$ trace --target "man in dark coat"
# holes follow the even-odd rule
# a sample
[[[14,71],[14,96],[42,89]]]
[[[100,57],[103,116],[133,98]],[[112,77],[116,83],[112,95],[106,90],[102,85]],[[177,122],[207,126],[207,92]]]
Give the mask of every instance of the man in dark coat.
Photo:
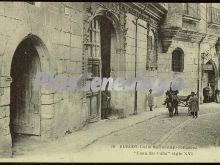
[[[198,116],[199,107],[198,98],[193,91],[192,93],[191,91],[191,95],[192,95],[189,100],[189,106],[191,110],[191,111],[193,114],[193,118],[197,118]]]
[[[216,96],[215,94],[216,102],[216,103],[220,103],[220,90],[216,90]]]
[[[108,119],[111,109],[110,106],[111,94],[109,90],[108,92],[108,85],[110,84],[107,84],[105,90],[106,91],[102,91],[102,100],[100,101],[102,101],[101,105],[102,103],[101,118],[104,119]]]

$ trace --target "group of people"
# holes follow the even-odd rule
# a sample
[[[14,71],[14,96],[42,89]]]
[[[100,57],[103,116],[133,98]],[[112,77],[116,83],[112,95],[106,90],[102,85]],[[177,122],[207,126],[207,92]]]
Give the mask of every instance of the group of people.
[[[213,91],[211,87],[210,83],[208,83],[208,86],[203,89],[204,103],[208,103],[214,101],[213,98]]]
[[[203,94],[204,98],[203,102],[206,103],[214,102],[215,101],[216,103],[220,103],[220,90],[216,89],[217,90],[213,90],[216,88],[212,87],[211,87],[210,83],[207,84],[209,85],[204,88],[203,89]]]
[[[178,115],[178,104],[180,100],[178,96],[178,90],[175,91],[169,90],[166,93],[166,98],[163,104],[164,106],[165,104],[167,109],[168,108],[170,118],[171,117],[175,116],[174,115]],[[196,92],[191,92],[191,94],[187,96],[188,97],[184,100],[181,101],[186,101],[188,104],[189,110],[189,114],[190,114],[194,117],[192,118],[196,118],[198,117],[199,105],[198,98],[195,93]],[[152,93],[152,89],[150,89],[147,97],[148,105],[150,109],[150,111],[153,111],[154,101],[154,97]],[[174,110],[174,114],[173,113]]]

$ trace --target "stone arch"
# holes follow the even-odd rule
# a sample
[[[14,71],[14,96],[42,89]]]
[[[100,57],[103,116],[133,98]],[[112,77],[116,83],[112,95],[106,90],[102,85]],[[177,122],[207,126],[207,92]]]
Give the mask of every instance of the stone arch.
[[[55,52],[53,48],[53,45],[49,42],[48,38],[50,38],[49,33],[42,28],[41,33],[37,34],[29,34],[30,30],[27,26],[21,26],[14,31],[12,35],[2,42],[5,42],[5,46],[1,47],[2,51],[2,53],[0,56],[0,76],[1,98],[0,103],[1,107],[3,105],[7,111],[8,114],[10,114],[10,89],[12,79],[11,78],[10,74],[12,61],[15,51],[20,43],[26,38],[31,38],[37,43],[38,43],[37,49],[39,54],[44,54],[40,57],[41,63],[41,67],[42,71],[47,72],[48,72],[52,69],[51,64],[53,64],[53,67],[56,68],[57,64],[50,57],[50,54],[54,54]],[[9,123],[8,122],[7,128],[4,129],[9,132],[7,132],[8,138],[5,142],[8,146],[7,151],[11,152],[12,141]],[[6,118],[8,118],[10,122],[10,115]],[[40,122],[44,124],[43,120]],[[2,147],[3,146],[0,146],[0,151]],[[46,133],[42,134],[43,135]]]
[[[121,26],[119,20],[115,14],[107,10],[102,8],[98,8],[92,16],[88,19],[89,25],[87,29],[85,30],[88,32],[90,24],[95,17],[100,16],[104,16],[109,19],[112,23],[113,26],[115,30],[117,41],[117,43],[120,43],[121,41],[121,33],[122,35],[121,30],[122,32]],[[117,45],[120,46],[121,46],[121,44]]]
[[[41,71],[49,71],[49,53],[47,48],[43,41],[37,36],[33,34],[29,34],[21,40],[18,44],[18,45],[27,39],[30,39],[34,45],[38,53],[40,60],[41,67]],[[12,56],[10,64],[11,62],[12,64],[12,60],[13,58]]]
[[[203,91],[204,103],[209,102],[215,101],[215,93],[217,89],[218,91],[218,72],[217,67],[214,61],[214,60],[211,59],[205,63],[207,65],[207,69],[205,68],[203,68],[202,75],[203,76],[202,79],[202,87]],[[212,95],[210,96],[211,95],[207,92],[211,89],[210,88],[211,86]],[[208,66],[210,66],[211,64],[212,68]],[[210,87],[208,87],[209,85]]]
[[[182,48],[178,47],[177,47],[172,51],[178,50],[179,51],[184,55],[184,52]]]
[[[42,93],[41,87],[39,90],[34,90],[34,81],[35,77],[38,72],[49,72],[49,54],[46,46],[42,40],[38,36],[30,34],[25,37],[18,43],[16,48],[12,56],[12,58],[8,59],[11,63],[10,68],[10,77],[12,78],[12,82],[10,85],[10,124],[11,134],[17,133],[26,134],[41,135],[41,109],[43,105],[41,105]],[[26,106],[26,102],[29,102],[28,107],[24,106],[24,102]],[[24,113],[23,118],[18,114]],[[20,97],[22,99],[16,99]]]
[[[215,63],[211,58],[207,63],[207,64],[211,64],[213,66],[215,79],[215,89],[218,89],[217,83],[218,84],[219,75],[217,67]]]
[[[125,56],[121,56],[124,52],[124,45],[122,41],[124,40],[124,38],[122,30],[123,30],[119,19],[117,15],[101,7],[99,7],[94,11],[93,15],[88,18],[86,22],[87,22],[85,26],[85,37],[84,39],[85,43],[89,41],[88,36],[89,38],[89,29],[92,21],[99,16],[102,16],[109,20],[112,24],[114,30],[115,36],[115,51],[116,49],[115,57],[121,59],[121,61],[125,61]],[[113,77],[120,76],[125,76],[125,71],[126,65],[122,63],[121,62],[120,67],[123,68],[120,73],[116,71],[118,70],[117,69],[113,67],[111,68],[112,74]],[[86,47],[84,47],[84,52],[85,58],[83,59],[84,63],[85,66],[83,67],[87,68],[86,66],[87,61],[87,57],[86,57],[88,53],[86,49]],[[114,65],[118,65],[120,64],[116,64]],[[116,61],[117,62],[120,60]],[[122,75],[119,75],[120,74]]]
[[[39,37],[36,35],[30,33],[28,34],[24,31],[26,30],[21,30],[23,31],[19,31],[13,35],[15,36],[13,37],[11,37],[7,42],[6,46],[4,49],[4,54],[2,57],[2,62],[1,75],[5,77],[9,77],[10,78],[11,63],[12,63],[13,56],[18,45],[23,41],[28,38],[30,38],[35,44],[37,50],[40,55],[41,67],[42,71],[45,72],[49,72],[51,68],[50,67],[51,62],[50,55],[52,50],[53,52],[52,45],[48,44],[46,45],[44,41]],[[56,65],[55,61],[54,64],[52,65]],[[49,52],[50,49],[50,54]]]

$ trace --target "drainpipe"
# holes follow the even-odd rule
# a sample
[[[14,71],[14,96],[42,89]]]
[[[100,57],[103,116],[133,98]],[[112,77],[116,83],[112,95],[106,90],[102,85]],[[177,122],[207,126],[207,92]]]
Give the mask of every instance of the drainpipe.
[[[137,70],[137,34],[138,22],[138,18],[136,18],[135,23],[136,28],[135,29],[135,78],[136,80],[137,72],[136,74]],[[134,115],[138,114],[137,113],[137,82],[135,82],[135,90],[134,105]]]
[[[197,87],[197,95],[199,103],[199,105],[202,100],[200,100],[201,98],[200,99],[201,94],[200,93],[200,89],[202,86],[202,79],[200,78],[202,78],[201,74],[202,76],[201,60],[201,56],[200,53],[201,55],[200,47],[201,49],[201,44],[203,41],[205,37],[206,36],[203,36],[198,45],[198,72]],[[201,84],[200,82],[201,81]]]
[[[134,21],[132,21],[135,25],[136,29],[135,27],[135,78],[136,80],[137,72],[137,35],[138,21],[139,17],[136,17],[135,23]],[[132,114],[136,115],[137,113],[137,81],[135,84],[135,90],[134,105],[134,113]],[[146,4],[144,8],[141,12],[140,15],[146,10],[147,5]]]

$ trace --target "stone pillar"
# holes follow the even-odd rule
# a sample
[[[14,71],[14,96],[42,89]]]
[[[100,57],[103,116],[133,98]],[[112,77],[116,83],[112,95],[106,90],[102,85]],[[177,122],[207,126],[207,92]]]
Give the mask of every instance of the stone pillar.
[[[55,110],[54,106],[55,102],[55,93],[50,91],[48,91],[44,89],[42,89],[41,92],[41,140],[47,140],[52,137],[54,132],[53,131],[53,121],[55,114]]]
[[[3,157],[11,157],[12,155],[12,142],[10,130],[9,123],[10,125],[10,105],[9,107],[10,101],[10,89],[11,77],[7,76],[1,76],[0,79],[0,158]]]

